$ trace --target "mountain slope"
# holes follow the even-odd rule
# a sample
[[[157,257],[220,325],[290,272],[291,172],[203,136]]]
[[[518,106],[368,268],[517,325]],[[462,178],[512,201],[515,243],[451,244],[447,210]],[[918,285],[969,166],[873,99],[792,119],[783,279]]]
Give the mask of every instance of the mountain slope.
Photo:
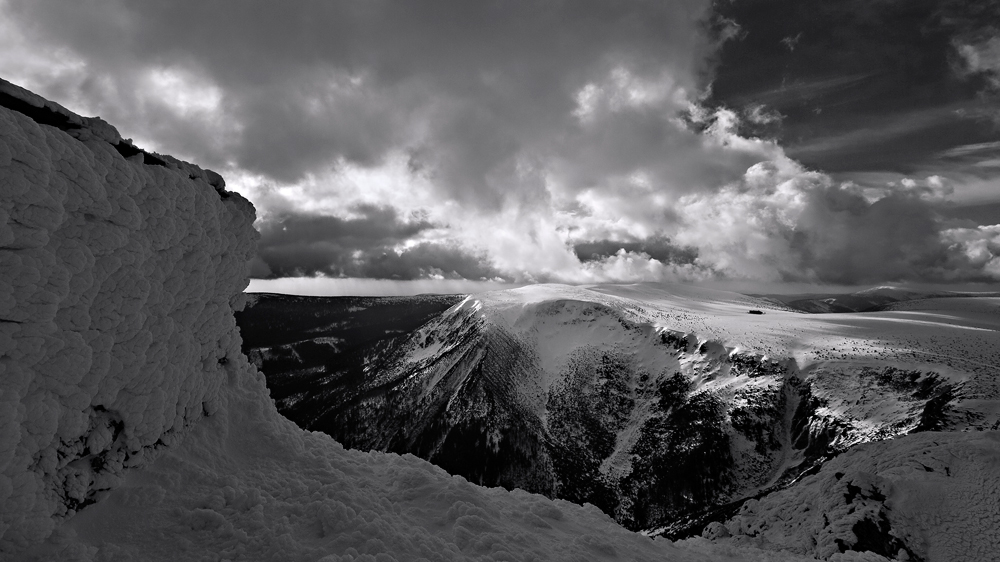
[[[816,474],[807,476],[799,484],[757,500],[748,501],[728,520],[710,525],[705,534],[717,540],[747,547],[758,547],[827,559],[845,551],[860,550],[900,560],[995,560],[1000,533],[997,523],[998,504],[992,498],[1000,488],[1000,455],[996,454],[1000,436],[997,432],[951,433],[928,432],[855,447],[824,465]]]
[[[873,343],[852,355],[838,350],[831,324],[804,325],[802,315],[773,309],[764,318],[745,314],[761,302],[748,297],[688,287],[622,286],[593,287],[536,286],[468,297],[405,336],[366,348],[364,374],[352,388],[320,386],[302,391],[303,399],[281,395],[283,375],[272,360],[257,356],[281,411],[305,428],[328,432],[349,447],[413,453],[480,484],[521,488],[600,507],[628,527],[680,536],[702,530],[705,510],[783,486],[828,457],[855,444],[931,429],[954,429],[996,423],[992,400],[970,401],[964,390],[975,375],[944,365],[905,363],[905,354],[886,345],[865,357]],[[742,335],[758,349],[725,344]],[[822,346],[808,337],[825,336]]]

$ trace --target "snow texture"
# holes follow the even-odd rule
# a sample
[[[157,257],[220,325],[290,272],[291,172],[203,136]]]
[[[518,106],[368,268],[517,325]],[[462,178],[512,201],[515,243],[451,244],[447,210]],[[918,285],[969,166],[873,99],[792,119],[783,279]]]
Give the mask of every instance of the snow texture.
[[[581,506],[524,492],[475,486],[415,457],[345,450],[324,434],[304,432],[278,415],[267,398],[262,377],[244,376],[228,386],[221,409],[198,425],[181,445],[170,449],[144,470],[131,473],[109,499],[78,514],[62,531],[66,534],[35,553],[67,560],[303,560],[317,561],[504,560],[797,560],[801,557],[700,541],[678,547],[663,539],[652,539],[624,530],[593,506]]]
[[[56,520],[93,501],[97,492],[114,487],[127,467],[141,466],[151,450],[174,441],[185,428],[218,408],[219,391],[227,376],[225,363],[241,353],[231,311],[242,304],[240,292],[246,285],[245,264],[254,247],[253,208],[243,197],[225,192],[219,176],[173,159],[145,153],[120,138],[116,130],[101,120],[82,118],[6,82],[0,81],[0,274],[0,482],[0,535],[4,545],[26,546],[51,534]]]
[[[741,545],[750,545],[830,559],[842,550],[863,545],[866,550],[905,560],[946,561],[996,561],[1000,546],[1000,433],[994,432],[968,433],[942,433],[930,432],[905,436],[895,440],[859,445],[825,464],[817,474],[807,477],[796,486],[744,504],[739,514],[724,524],[707,529],[705,534]]]
[[[102,121],[84,118],[0,80],[0,398],[0,557],[4,560],[306,560],[314,561],[475,560],[796,560],[800,557],[695,540],[680,547],[625,531],[593,507],[550,501],[537,495],[477,487],[414,457],[347,451],[327,436],[304,432],[276,413],[261,376],[241,353],[232,311],[243,307],[247,268],[255,243],[253,206],[237,195],[226,192],[219,176],[167,157],[140,151]]]

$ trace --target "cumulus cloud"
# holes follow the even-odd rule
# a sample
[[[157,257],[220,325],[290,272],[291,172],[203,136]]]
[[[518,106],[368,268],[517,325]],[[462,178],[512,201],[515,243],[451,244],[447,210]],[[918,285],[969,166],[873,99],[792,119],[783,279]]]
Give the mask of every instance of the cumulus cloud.
[[[578,258],[582,261],[597,261],[622,252],[629,254],[644,254],[650,258],[665,263],[689,264],[694,262],[698,255],[696,247],[682,247],[672,244],[667,237],[652,237],[644,240],[620,241],[606,239],[574,243],[573,249]]]
[[[971,42],[956,41],[955,46],[963,64],[961,69],[963,73],[982,76],[993,90],[1000,90],[1000,30],[993,30],[994,36]]]
[[[713,14],[709,1],[492,3],[455,1],[426,3],[302,1],[292,6],[252,1],[126,3],[110,0],[73,4],[51,0],[0,0],[0,73],[80,111],[104,116],[142,145],[216,168],[257,205],[262,240],[251,271],[259,278],[305,275],[413,280],[450,279],[584,282],[719,278],[848,282],[890,279],[979,279],[990,275],[975,246],[937,216],[928,174],[909,187],[901,181],[844,182],[792,161],[777,140],[787,111],[764,98],[733,109],[704,107],[720,44],[753,40],[742,21]],[[806,34],[793,53],[810,52]],[[980,67],[990,50],[976,47]]]
[[[492,279],[499,275],[483,257],[471,254],[468,250],[446,242],[419,239],[424,234],[436,227],[421,216],[401,217],[394,208],[359,205],[353,208],[351,215],[346,217],[300,214],[289,214],[270,218],[260,223],[261,238],[258,247],[258,254],[251,273],[257,277],[311,276],[320,275],[334,277],[365,277],[406,280],[427,278]]]
[[[919,183],[911,180],[872,189],[848,182],[840,183],[821,173],[806,170],[793,161],[786,159],[758,164],[750,168],[743,179],[716,193],[688,196],[680,202],[684,224],[675,236],[676,242],[698,246],[697,264],[734,278],[852,284],[897,280],[946,282],[961,280],[986,281],[998,278],[995,270],[996,240],[991,226],[974,229],[946,229],[934,206],[943,188],[934,181]]]
[[[61,43],[85,61],[87,75],[109,81],[117,93],[133,92],[140,100],[127,100],[123,107],[106,106],[116,121],[147,127],[150,121],[137,114],[120,114],[144,100],[177,97],[170,89],[143,87],[138,78],[153,66],[210,78],[221,89],[225,116],[240,125],[226,155],[247,168],[284,180],[295,180],[314,167],[332,163],[338,156],[362,165],[375,164],[392,149],[407,145],[440,170],[441,186],[460,198],[480,190],[487,200],[500,185],[491,185],[489,174],[511,162],[530,145],[547,141],[570,120],[576,91],[621,64],[641,76],[669,74],[672,88],[694,90],[700,57],[691,55],[708,48],[697,26],[709,4],[699,0],[666,4],[646,2],[633,6],[610,2],[489,4],[464,2],[406,3],[302,2],[293,9],[268,2],[181,2],[168,5],[98,2],[69,6],[61,2],[9,2],[10,12],[36,32],[30,36],[46,43]],[[197,124],[166,120],[190,134]]]
[[[949,249],[955,251],[950,258],[954,261],[958,261],[960,265],[979,273],[984,279],[995,280],[1000,279],[1000,225],[993,225],[974,228],[958,228],[943,230],[942,239],[950,244]],[[962,272],[957,267],[956,272]]]

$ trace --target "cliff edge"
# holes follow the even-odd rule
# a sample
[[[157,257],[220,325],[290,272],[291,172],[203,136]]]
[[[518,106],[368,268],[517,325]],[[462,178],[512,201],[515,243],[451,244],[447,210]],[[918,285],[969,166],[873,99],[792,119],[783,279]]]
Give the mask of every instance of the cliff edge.
[[[227,363],[241,354],[232,311],[242,306],[241,290],[246,287],[246,261],[254,252],[253,207],[246,199],[226,191],[220,176],[190,164],[139,150],[101,119],[82,117],[0,79],[0,419],[0,535],[5,545],[28,545],[50,535],[56,520],[71,514],[120,482],[124,469],[142,465],[149,452],[174,442],[189,426],[218,407],[218,391],[234,370]]]

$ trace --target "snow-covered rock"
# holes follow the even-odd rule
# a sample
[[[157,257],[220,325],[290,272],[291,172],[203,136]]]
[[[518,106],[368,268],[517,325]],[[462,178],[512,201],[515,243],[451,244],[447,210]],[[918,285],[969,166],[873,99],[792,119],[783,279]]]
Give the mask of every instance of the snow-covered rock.
[[[173,442],[189,426],[218,408],[220,391],[241,352],[232,314],[242,303],[241,290],[247,285],[245,266],[254,249],[253,208],[242,196],[226,192],[219,176],[171,158],[142,152],[120,137],[114,128],[98,119],[83,118],[0,79],[0,429],[0,536],[5,545],[28,545],[49,535],[57,518],[69,515],[121,481],[125,468],[142,465],[150,451]]]
[[[854,549],[878,553],[901,560],[981,561],[996,560],[1000,547],[1000,436],[997,432],[967,433],[946,433],[930,432],[856,446],[824,465],[820,471],[792,487],[744,504],[740,513],[712,531],[723,541],[831,559],[841,552]]]

